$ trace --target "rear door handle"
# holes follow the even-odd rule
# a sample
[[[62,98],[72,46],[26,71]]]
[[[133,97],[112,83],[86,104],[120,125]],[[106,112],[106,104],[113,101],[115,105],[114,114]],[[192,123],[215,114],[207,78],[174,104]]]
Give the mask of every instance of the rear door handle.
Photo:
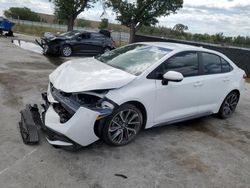
[[[227,77],[222,80],[225,82],[227,82],[231,80],[229,79],[231,78]]]
[[[195,83],[194,86],[195,87],[199,87],[203,85],[203,83],[199,81]]]

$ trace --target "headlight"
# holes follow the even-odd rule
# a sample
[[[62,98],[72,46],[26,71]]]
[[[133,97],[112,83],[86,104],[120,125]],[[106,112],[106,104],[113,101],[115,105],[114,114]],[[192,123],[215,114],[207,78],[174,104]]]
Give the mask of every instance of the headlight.
[[[113,109],[114,107],[114,105],[113,104],[109,102],[104,100],[101,104],[101,107],[105,109],[106,108],[108,108]]]

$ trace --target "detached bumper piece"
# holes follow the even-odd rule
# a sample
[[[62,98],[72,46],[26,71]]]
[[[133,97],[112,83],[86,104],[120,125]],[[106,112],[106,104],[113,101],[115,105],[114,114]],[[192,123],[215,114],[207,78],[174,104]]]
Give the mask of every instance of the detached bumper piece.
[[[24,143],[27,144],[38,144],[39,142],[39,137],[38,128],[43,126],[42,120],[41,120],[39,112],[37,105],[31,106],[32,105],[27,105],[25,109],[20,112],[21,114],[21,121],[19,122],[20,132]]]

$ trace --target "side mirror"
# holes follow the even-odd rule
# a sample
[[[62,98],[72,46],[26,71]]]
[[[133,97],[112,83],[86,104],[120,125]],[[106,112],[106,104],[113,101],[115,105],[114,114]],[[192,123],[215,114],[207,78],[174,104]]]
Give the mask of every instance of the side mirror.
[[[176,82],[181,82],[184,78],[182,74],[178,72],[174,71],[169,71],[167,72],[166,72],[163,76],[162,84],[165,85],[167,85],[169,81]]]

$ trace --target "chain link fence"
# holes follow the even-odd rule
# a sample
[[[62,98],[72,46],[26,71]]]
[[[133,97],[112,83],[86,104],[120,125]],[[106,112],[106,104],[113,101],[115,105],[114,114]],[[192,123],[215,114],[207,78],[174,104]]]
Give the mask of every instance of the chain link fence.
[[[67,30],[67,25],[53,23],[37,22],[24,20],[12,19],[8,19],[10,20],[16,24],[23,25],[33,26],[42,27],[46,27],[60,30],[65,31]],[[129,33],[123,32],[113,31],[111,34],[111,35],[114,40],[119,42],[120,44],[124,42],[127,43],[129,42],[129,37],[130,37]],[[95,28],[83,27],[79,27],[75,26],[74,29],[77,30],[93,31],[99,31],[99,29]]]

